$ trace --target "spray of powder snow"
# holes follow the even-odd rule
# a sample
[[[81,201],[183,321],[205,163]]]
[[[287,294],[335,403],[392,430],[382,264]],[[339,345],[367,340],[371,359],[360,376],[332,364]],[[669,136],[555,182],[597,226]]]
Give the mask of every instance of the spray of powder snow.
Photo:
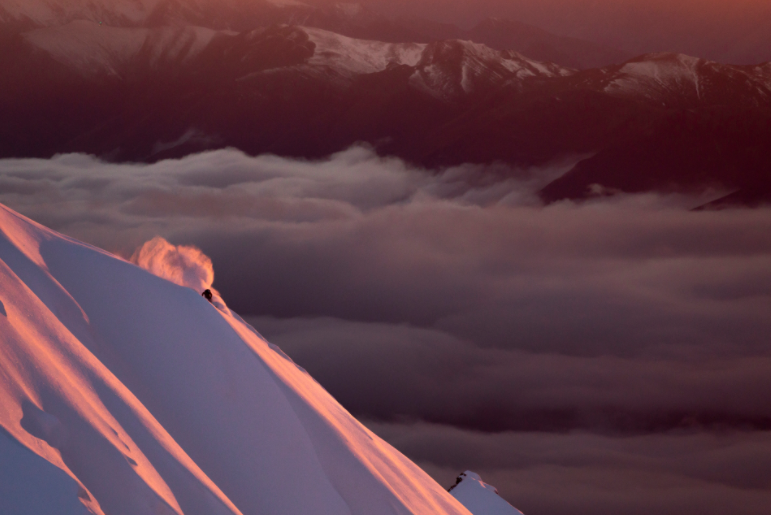
[[[131,258],[131,262],[159,277],[166,279],[178,285],[188,287],[200,292],[211,288],[214,278],[214,273],[211,259],[194,246],[174,246],[159,235],[148,241],[136,250]]]

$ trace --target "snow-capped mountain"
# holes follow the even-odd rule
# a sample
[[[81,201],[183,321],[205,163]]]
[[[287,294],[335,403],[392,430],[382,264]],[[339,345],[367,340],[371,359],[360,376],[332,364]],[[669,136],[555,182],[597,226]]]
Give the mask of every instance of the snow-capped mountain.
[[[453,25],[414,18],[392,18],[379,14],[360,3],[323,0],[75,0],[0,0],[0,25],[17,30],[65,25],[74,21],[91,21],[98,24],[122,27],[149,27],[190,25],[201,26],[216,30],[236,30],[241,32],[277,24],[299,25],[325,29],[351,38],[399,43],[428,43],[453,39],[474,41],[498,50],[513,50],[539,61],[555,62],[568,67],[585,69],[621,62],[631,55],[587,41],[553,35],[542,29],[522,23],[499,19],[485,19],[468,31]]]
[[[293,2],[224,2],[218,12],[208,12],[208,1],[184,2],[161,0],[143,5],[154,12],[144,23],[115,26],[89,19],[0,33],[0,156],[48,156],[62,152],[87,152],[118,160],[156,160],[229,145],[253,154],[268,153],[309,158],[322,157],[363,141],[383,152],[427,166],[501,162],[524,168],[589,155],[581,164],[542,192],[547,201],[591,196],[593,183],[628,192],[713,188],[752,190],[751,198],[771,198],[771,182],[761,171],[771,166],[771,156],[757,150],[771,145],[771,65],[733,66],[671,53],[648,54],[617,65],[578,70],[536,60],[511,50],[501,50],[463,39],[421,40],[420,24],[390,25],[368,10],[349,4],[306,5]],[[351,37],[353,33],[381,34],[382,38]],[[508,23],[487,23],[496,34]],[[443,26],[433,32],[465,34]],[[394,41],[414,34],[416,41]],[[254,25],[276,19],[280,24]],[[22,5],[0,0],[0,5]]]
[[[553,64],[536,62],[514,52],[493,50],[483,45],[465,41],[450,41],[428,44],[406,43],[391,43],[354,39],[321,29],[302,27],[279,27],[273,30],[258,29],[244,34],[192,26],[147,28],[110,27],[89,21],[75,21],[65,25],[31,30],[22,36],[31,51],[47,55],[63,66],[84,76],[109,76],[125,78],[142,70],[194,69],[216,48],[227,53],[230,61],[236,63],[236,80],[251,80],[258,74],[300,74],[309,75],[337,86],[346,87],[359,76],[383,72],[395,66],[406,66],[415,69],[408,80],[412,86],[441,100],[451,100],[474,92],[490,90],[505,83],[520,83],[532,78],[545,78],[569,75],[571,71]],[[276,61],[266,66],[264,56],[274,50],[265,45],[271,39],[281,41],[285,46],[305,45],[307,52],[303,60]]]
[[[380,72],[393,65],[403,65],[414,66],[420,61],[426,46],[422,44],[396,44],[373,41],[358,40],[327,31],[311,28],[301,28],[308,36],[309,40],[315,45],[314,53],[307,63],[309,67],[331,69],[343,76],[354,77],[358,75]]]
[[[437,98],[444,99],[457,98],[469,93],[489,91],[506,84],[522,89],[525,81],[535,78],[552,78],[570,75],[572,71],[550,63],[542,63],[530,60],[513,51],[497,51],[483,45],[466,41],[446,41],[429,44],[422,54],[414,73],[410,78],[411,84]]]
[[[0,496],[0,513],[128,514],[367,514],[470,514],[463,506],[410,461],[359,423],[306,373],[215,298],[213,305],[192,289],[169,282],[112,255],[55,233],[0,205],[0,453],[0,477],[11,478],[1,486],[20,487],[12,494]]]
[[[572,71],[553,64],[534,61],[511,51],[498,51],[476,43],[455,40],[428,44],[408,43],[388,43],[355,39],[324,30],[305,27],[287,27],[295,41],[307,40],[312,46],[312,54],[301,64],[285,67],[275,67],[252,74],[246,74],[243,79],[252,78],[267,74],[301,74],[323,80],[326,84],[346,88],[350,87],[358,78],[399,68],[406,77],[408,86],[442,101],[450,102],[461,99],[471,94],[488,92],[504,84],[515,85],[521,88],[523,83],[534,78],[545,78],[569,75]]]
[[[658,53],[641,56],[620,65],[605,69],[603,74],[597,78],[597,85],[612,95],[645,99],[655,102],[674,102],[696,105],[700,103],[719,103],[729,101],[746,102],[750,105],[759,106],[771,100],[771,64],[752,66],[732,66],[680,54],[668,53]]]

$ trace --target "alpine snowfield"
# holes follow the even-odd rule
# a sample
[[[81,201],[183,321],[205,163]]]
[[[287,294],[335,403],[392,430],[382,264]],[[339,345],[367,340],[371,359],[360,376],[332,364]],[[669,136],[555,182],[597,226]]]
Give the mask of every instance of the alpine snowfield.
[[[355,420],[313,379],[232,312],[217,297],[212,305],[197,291],[177,285],[103,251],[55,233],[0,205],[0,427],[1,478],[0,513],[74,514],[467,514],[467,510],[422,470]]]

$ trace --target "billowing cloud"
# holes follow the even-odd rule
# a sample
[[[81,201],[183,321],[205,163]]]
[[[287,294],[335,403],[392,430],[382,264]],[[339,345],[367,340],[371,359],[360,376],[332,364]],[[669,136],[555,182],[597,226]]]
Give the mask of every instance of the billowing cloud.
[[[180,245],[175,247],[158,235],[137,249],[131,258],[132,262],[156,275],[181,286],[188,287],[200,292],[210,288],[214,280],[214,273],[211,260],[196,247]]]
[[[367,419],[385,421],[422,421],[488,431],[564,431],[582,428],[604,434],[641,434],[665,430],[724,429],[728,428],[771,429],[771,408],[763,397],[753,393],[771,389],[771,356],[764,355],[672,356],[665,360],[658,356],[623,357],[606,355],[582,356],[483,347],[442,330],[389,324],[353,322],[335,319],[278,319],[262,317],[247,319],[268,338],[281,347],[333,393],[347,407]]]
[[[60,156],[51,160],[0,160],[0,201],[53,228],[127,256],[157,234],[175,245],[194,245],[211,258],[217,270],[216,286],[235,310],[245,315],[271,315],[279,318],[328,317],[353,321],[403,324],[440,330],[480,347],[580,355],[671,357],[690,351],[752,355],[766,346],[771,285],[771,218],[767,209],[708,212],[689,212],[705,198],[641,196],[601,199],[583,204],[540,205],[532,192],[566,166],[543,170],[493,170],[471,166],[435,171],[416,170],[397,160],[381,158],[365,148],[355,148],[315,163],[268,156],[250,157],[234,150],[217,151],[149,165],[106,164],[85,155]]]
[[[721,479],[715,491],[707,479],[679,472],[670,478],[679,486],[673,490],[655,476],[673,462],[643,468],[662,448],[653,446],[646,456],[627,459],[627,450],[648,438],[663,437],[673,449],[731,434],[725,464],[739,471],[749,447],[771,429],[771,410],[760,393],[771,388],[771,318],[771,209],[695,212],[690,209],[712,198],[707,191],[703,197],[639,195],[542,205],[534,192],[570,166],[570,162],[533,170],[470,166],[425,171],[360,147],[317,161],[302,161],[223,150],[152,164],[112,164],[84,155],[58,156],[49,160],[0,160],[0,202],[48,226],[127,257],[158,235],[170,243],[159,245],[173,263],[187,263],[179,247],[196,246],[217,270],[215,285],[228,304],[311,373],[354,414],[368,418],[413,457],[448,481],[463,468],[476,468],[503,492],[519,495],[527,489],[542,496],[519,507],[543,514],[567,513],[568,500],[585,507],[573,513],[598,513],[598,506],[616,506],[614,512],[633,513],[633,506],[661,506],[641,499],[634,483],[639,478],[647,497],[663,496],[683,514],[716,512],[685,507],[699,489],[714,492],[715,507],[731,502],[767,506],[751,479]],[[536,443],[565,450],[571,441],[608,461],[591,464],[591,475],[581,476],[574,454],[533,454],[526,469],[516,464],[515,450]],[[469,457],[503,444],[500,435],[508,435],[506,462],[468,463]],[[459,435],[443,462],[429,435],[444,431]],[[567,485],[564,499],[544,495],[549,482]],[[612,500],[600,491],[606,480],[620,492]],[[691,434],[695,440],[666,437]],[[204,273],[200,287],[212,280]]]

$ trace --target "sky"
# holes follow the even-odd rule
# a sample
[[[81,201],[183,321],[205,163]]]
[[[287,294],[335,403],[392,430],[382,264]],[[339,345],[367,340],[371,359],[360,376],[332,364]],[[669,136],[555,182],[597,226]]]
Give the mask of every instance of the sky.
[[[426,171],[358,146],[320,161],[302,161],[223,150],[150,165],[105,163],[86,155],[66,155],[47,160],[0,160],[0,202],[45,225],[138,262],[178,263],[199,289],[212,283],[229,305],[325,386],[344,406],[448,487],[460,471],[473,469],[527,515],[619,513],[760,514],[771,504],[771,408],[764,394],[771,386],[771,319],[771,210],[741,209],[716,212],[691,211],[719,192],[698,197],[641,195],[542,205],[534,193],[544,182],[571,167],[567,162],[540,169],[507,170],[508,180],[492,180],[488,169],[472,166]]]
[[[472,23],[486,16],[505,17],[534,21],[553,27],[571,27],[571,31],[578,33],[587,25],[587,20],[592,19],[593,26],[610,25],[635,14],[642,17],[637,23],[649,23],[653,20],[661,21],[667,18],[678,18],[682,21],[703,23],[726,22],[749,19],[753,14],[771,12],[771,8],[765,0],[630,0],[420,0],[416,1],[402,0],[363,0],[363,3],[375,6],[381,11],[398,15],[403,13],[456,23]]]
[[[564,36],[570,36],[601,43],[635,53],[645,53],[659,51],[674,51],[734,64],[754,64],[771,60],[769,33],[771,29],[771,3],[766,0],[489,0],[366,0],[373,8],[394,15],[409,15],[469,26],[489,16],[526,22]]]

